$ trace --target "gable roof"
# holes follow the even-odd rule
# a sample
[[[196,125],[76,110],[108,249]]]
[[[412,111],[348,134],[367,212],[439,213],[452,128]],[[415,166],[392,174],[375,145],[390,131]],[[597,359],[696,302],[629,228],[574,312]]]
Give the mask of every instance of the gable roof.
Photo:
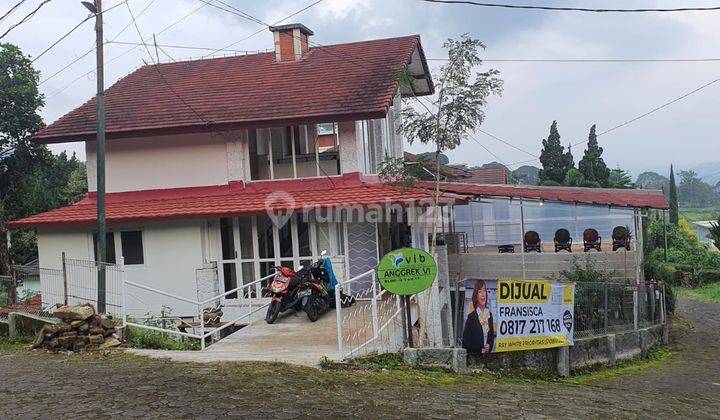
[[[159,130],[164,134],[298,123],[325,122],[384,117],[393,98],[399,72],[411,64],[413,69],[425,69],[415,77],[426,80],[428,92],[414,92],[418,95],[431,93],[433,89],[418,35],[325,46],[312,47],[306,57],[296,62],[275,62],[275,54],[271,52],[240,56],[142,66],[106,90],[105,97],[107,138],[135,137],[155,133]],[[94,140],[96,129],[96,102],[93,98],[40,131],[35,139],[43,143]]]
[[[668,209],[668,202],[661,190],[621,189],[615,189],[568,187],[538,186],[458,183],[444,182],[440,184],[441,191],[459,194],[469,194],[478,197],[503,197],[566,202],[573,203],[622,207]],[[434,183],[421,181],[416,184],[428,188],[434,188]]]
[[[315,209],[332,209],[358,206],[408,204],[428,205],[434,202],[434,192],[424,188],[406,188],[384,184],[375,177],[366,177],[356,172],[336,177],[253,182],[248,184],[238,182],[222,185],[113,193],[106,194],[106,219],[108,223],[132,222],[266,214],[268,209],[297,211]],[[97,208],[96,194],[90,193],[83,200],[71,205],[7,223],[10,229],[75,225],[86,226],[96,224]],[[441,198],[442,203],[458,203],[471,198],[471,196],[444,192]]]

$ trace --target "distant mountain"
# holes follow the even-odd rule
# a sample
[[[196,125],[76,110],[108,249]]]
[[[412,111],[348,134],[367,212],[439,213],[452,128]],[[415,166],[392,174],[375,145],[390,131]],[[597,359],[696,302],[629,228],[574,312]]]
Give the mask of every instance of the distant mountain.
[[[524,165],[512,171],[510,175],[510,184],[527,185],[538,185],[540,181],[539,176],[540,168],[528,165]]]

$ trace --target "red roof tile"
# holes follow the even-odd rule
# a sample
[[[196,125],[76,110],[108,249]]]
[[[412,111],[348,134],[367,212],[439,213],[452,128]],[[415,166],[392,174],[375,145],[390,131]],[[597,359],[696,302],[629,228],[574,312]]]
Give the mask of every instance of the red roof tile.
[[[214,217],[249,214],[265,214],[268,208],[275,209],[301,210],[315,208],[334,208],[338,207],[422,203],[433,203],[433,193],[423,188],[406,189],[384,184],[371,177],[364,177],[357,173],[336,177],[312,179],[255,182],[245,185],[241,182],[225,185],[113,193],[106,195],[106,218],[109,223]],[[9,228],[21,228],[74,225],[91,225],[95,223],[97,210],[95,194],[90,194],[80,202],[61,208],[7,223]],[[441,198],[444,203],[453,203],[470,197],[448,193]]]
[[[588,188],[572,187],[554,187],[484,184],[456,183],[441,183],[441,190],[458,194],[471,194],[477,196],[490,196],[521,198],[553,201],[625,207],[668,209],[668,203],[662,191],[656,190]],[[418,186],[429,188],[434,188],[434,184],[430,182],[424,182]]]
[[[281,124],[293,121],[318,122],[336,121],[361,116],[366,119],[383,117],[391,103],[399,71],[407,65],[415,48],[421,48],[419,35],[318,47],[313,47],[305,58],[296,62],[275,62],[275,53],[269,53],[143,66],[120,80],[106,91],[106,131],[108,138],[148,134],[152,130],[178,130],[226,129],[234,127]],[[96,128],[96,105],[94,98],[38,132],[36,139],[44,143],[93,140]]]

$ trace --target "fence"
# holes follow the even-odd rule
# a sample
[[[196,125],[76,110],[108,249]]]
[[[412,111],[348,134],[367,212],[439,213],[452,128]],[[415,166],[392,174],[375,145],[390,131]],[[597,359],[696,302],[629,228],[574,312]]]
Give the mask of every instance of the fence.
[[[275,275],[274,273],[201,301],[187,298],[141,284],[123,279],[122,284],[122,295],[129,295],[131,289],[137,289],[180,302],[195,306],[195,314],[192,318],[171,316],[171,305],[165,305],[166,310],[159,317],[149,316],[142,323],[135,319],[130,319],[123,313],[122,318],[127,326],[171,334],[200,340],[201,348],[204,349],[208,340],[220,335],[223,331],[235,325],[243,319],[251,320],[253,315],[267,307],[271,301],[265,298],[266,288],[262,286]],[[235,318],[228,322],[222,322],[216,318],[215,312],[223,298],[230,295],[240,297],[240,313],[235,312]]]
[[[104,274],[105,280],[105,290],[104,295],[105,309],[100,312],[117,317],[122,315],[122,280],[123,266],[119,265],[88,260],[72,259],[63,259],[63,269],[55,269],[18,266],[14,267],[15,275],[14,281],[17,286],[16,302],[10,306],[8,288],[0,286],[0,317],[6,317],[10,311],[31,313],[38,316],[51,317],[54,309],[62,305],[71,304],[91,303],[94,307],[98,309],[98,280]]]
[[[665,290],[663,284],[649,283],[634,285],[622,283],[590,282],[576,282],[574,300],[574,338],[583,338],[633,330],[665,322]],[[465,279],[457,283],[458,287],[454,293],[456,340],[458,347],[462,342],[464,316],[468,308],[463,303],[466,298],[464,290]]]
[[[375,270],[370,270],[362,274],[338,284],[335,289],[335,300],[338,335],[338,345],[340,357],[344,359],[371,354],[377,354],[400,351],[403,347],[403,319],[400,300],[397,296],[388,293],[382,289],[376,278]],[[356,287],[361,284],[365,285],[369,278],[371,281],[370,287]],[[355,303],[348,307],[342,307],[348,302],[354,299]]]

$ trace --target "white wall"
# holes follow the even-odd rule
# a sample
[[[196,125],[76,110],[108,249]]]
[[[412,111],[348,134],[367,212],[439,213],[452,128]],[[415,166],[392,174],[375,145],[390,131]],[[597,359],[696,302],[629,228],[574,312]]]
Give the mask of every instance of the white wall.
[[[148,223],[137,225],[115,225],[109,227],[109,231],[124,229],[139,229],[143,231],[144,265],[126,265],[125,272],[127,280],[135,282],[178,295],[193,300],[197,300],[197,289],[195,277],[195,270],[202,267],[202,250],[201,229],[203,222],[199,220]],[[42,229],[38,231],[39,262],[41,268],[62,268],[61,253],[65,251],[67,258],[92,259],[92,228],[78,228],[76,229]],[[138,317],[148,312],[158,315],[163,305],[170,306],[172,315],[193,315],[195,306],[134,287],[127,287],[127,301],[128,313]],[[43,290],[62,290],[60,284],[60,288],[43,285]],[[116,246],[116,254],[119,260],[121,248]],[[113,286],[108,285],[108,291]]]
[[[109,140],[106,145],[106,191],[112,192],[225,184],[232,178],[237,179],[237,172],[242,171],[242,165],[236,165],[228,161],[228,156],[245,156],[241,153],[233,153],[237,147],[229,149],[226,143],[232,143],[236,141],[226,135],[204,133],[206,134],[189,134],[130,139]],[[96,191],[96,142],[86,142],[88,181],[89,191]]]

